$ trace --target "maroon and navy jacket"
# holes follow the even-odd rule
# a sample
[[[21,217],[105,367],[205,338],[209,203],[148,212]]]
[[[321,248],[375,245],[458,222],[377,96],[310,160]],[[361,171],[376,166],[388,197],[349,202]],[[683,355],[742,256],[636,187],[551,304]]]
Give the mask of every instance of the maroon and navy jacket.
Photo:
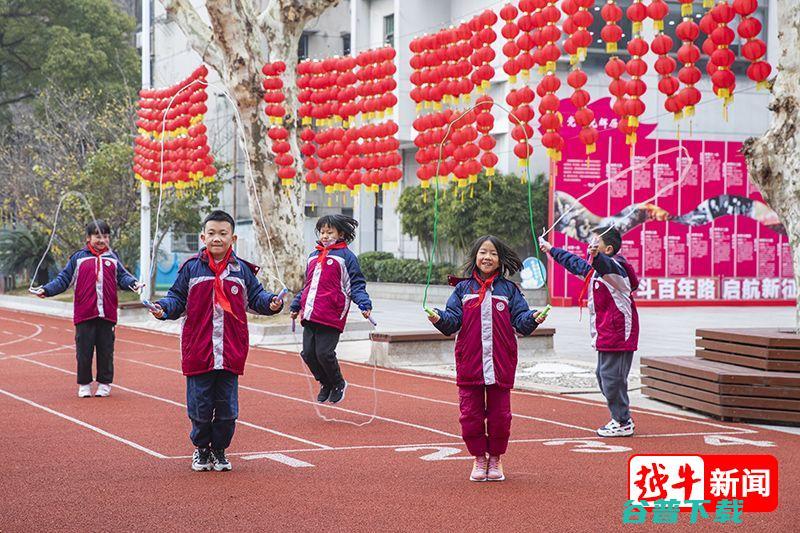
[[[574,274],[584,278],[593,272],[588,293],[588,307],[590,314],[590,328],[593,346],[596,350],[605,352],[634,351],[638,349],[639,326],[639,317],[632,294],[638,286],[638,278],[629,263],[619,255],[613,257],[600,253],[595,256],[591,265],[585,260],[565,250],[558,248],[552,248],[550,253],[555,261]]]
[[[436,309],[441,318],[434,326],[447,336],[458,332],[455,346],[455,355],[457,384],[463,386],[496,385],[513,389],[518,356],[518,349],[515,330],[525,336],[531,334],[538,326],[533,316],[536,310],[531,310],[516,284],[499,275],[487,291],[481,304],[477,305],[480,286],[475,279],[451,278],[451,284],[455,284],[455,290],[448,300],[445,311]]]
[[[77,324],[96,318],[101,318],[113,323],[117,323],[118,287],[133,291],[133,285],[138,281],[125,268],[116,253],[109,249],[98,256],[93,255],[87,247],[74,253],[63,270],[51,281],[43,286],[45,296],[52,296],[62,293],[74,283],[74,300],[73,323]],[[98,273],[98,260],[101,264]]]
[[[363,311],[372,310],[372,304],[366,289],[366,281],[356,257],[346,246],[341,248],[329,248],[324,264],[317,261],[321,251],[316,250],[308,256],[305,283],[301,292],[296,295],[290,307],[291,311],[300,313],[301,325],[309,322],[328,326],[343,332],[345,326],[351,300]]]
[[[250,309],[257,314],[272,315],[281,311],[271,311],[269,304],[276,295],[265,290],[255,276],[259,268],[231,254],[227,267],[221,275],[223,288],[233,310],[233,316],[225,312],[215,300],[214,289],[215,279],[203,247],[196,256],[189,259],[181,266],[176,280],[165,297],[157,301],[164,311],[164,320],[182,318],[181,337],[182,368],[184,375],[191,376],[222,369],[242,375],[249,348],[249,336],[246,311]]]

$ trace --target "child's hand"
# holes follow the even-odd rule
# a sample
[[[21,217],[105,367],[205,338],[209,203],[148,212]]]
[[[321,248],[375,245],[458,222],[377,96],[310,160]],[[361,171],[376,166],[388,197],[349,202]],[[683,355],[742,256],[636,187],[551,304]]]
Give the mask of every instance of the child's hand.
[[[430,314],[429,313],[427,317],[429,321],[433,324],[434,324],[438,323],[441,319],[440,315],[434,311],[434,312]]]
[[[296,320],[299,315],[299,311],[291,311],[290,313],[290,317],[292,320]]]
[[[538,240],[539,245],[540,249],[543,253],[549,253],[552,248],[552,244],[551,244],[543,237],[539,237]]]
[[[162,307],[157,303],[153,303],[151,308],[149,308],[150,313],[156,318],[158,319],[162,319],[165,315],[165,313]]]
[[[362,311],[362,316],[366,319],[368,319],[369,318],[371,314],[371,310],[366,310]]]
[[[271,310],[276,312],[280,310],[281,309],[283,305],[283,301],[276,296],[272,298],[272,299],[269,306]]]
[[[145,283],[142,282],[137,280],[137,281],[132,284],[130,288],[131,290],[135,292],[140,293],[143,288],[145,287]]]
[[[591,256],[594,257],[599,253],[599,248],[600,244],[599,240],[595,236],[590,242],[589,244],[588,251]]]
[[[40,298],[44,299],[47,297],[43,288],[44,287],[37,287],[35,288],[30,288],[29,291],[30,292]]]
[[[537,324],[541,324],[542,323],[546,320],[547,316],[548,315],[542,316],[541,315],[541,311],[538,311],[534,312],[533,317]]]

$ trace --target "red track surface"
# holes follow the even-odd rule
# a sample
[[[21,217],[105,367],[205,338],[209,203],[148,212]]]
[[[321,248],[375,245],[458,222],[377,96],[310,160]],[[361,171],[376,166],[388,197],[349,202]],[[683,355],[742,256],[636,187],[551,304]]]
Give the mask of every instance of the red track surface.
[[[627,460],[633,453],[771,453],[780,465],[780,498],[777,512],[743,515],[746,531],[793,531],[798,511],[799,437],[738,424],[636,411],[637,437],[603,441],[592,430],[607,420],[605,404],[568,397],[518,391],[513,396],[512,442],[504,462],[508,480],[502,483],[470,483],[467,478],[471,464],[460,439],[455,385],[448,380],[382,369],[377,370],[378,419],[360,428],[317,418],[298,354],[260,349],[250,351],[246,375],[240,380],[240,422],[230,451],[234,469],[231,473],[191,472],[184,379],[179,370],[178,338],[174,336],[121,327],[117,329],[115,386],[111,398],[78,399],[76,394],[72,321],[0,310],[0,409],[4,415],[4,465],[0,480],[0,531],[200,530],[325,531],[459,531],[483,529],[506,531],[614,531],[622,527],[622,508],[627,496]],[[342,369],[351,385],[342,410],[326,406],[324,414],[360,422],[373,412],[372,367],[345,363]],[[694,531],[736,527],[704,519],[692,526],[684,514],[679,525],[662,528]],[[750,441],[774,443],[769,448],[751,444],[711,445],[704,438],[713,435],[734,435]],[[446,460],[420,459],[445,447]],[[649,524],[627,526],[641,531],[655,528]]]

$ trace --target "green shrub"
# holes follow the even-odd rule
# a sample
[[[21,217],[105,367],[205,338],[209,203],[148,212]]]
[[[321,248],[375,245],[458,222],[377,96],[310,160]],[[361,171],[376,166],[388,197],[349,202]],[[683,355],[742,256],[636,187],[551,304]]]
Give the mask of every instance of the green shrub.
[[[374,281],[394,283],[425,284],[427,279],[428,269],[428,262],[414,259],[396,259],[391,253],[383,252],[365,252],[358,257],[361,268],[367,281]],[[431,284],[447,284],[447,275],[457,274],[457,267],[451,264],[445,264],[434,265],[431,280]]]
[[[357,257],[362,271],[365,277],[369,281],[373,281],[377,280],[376,262],[383,260],[393,259],[393,255],[388,252],[381,252],[374,251],[362,253]]]

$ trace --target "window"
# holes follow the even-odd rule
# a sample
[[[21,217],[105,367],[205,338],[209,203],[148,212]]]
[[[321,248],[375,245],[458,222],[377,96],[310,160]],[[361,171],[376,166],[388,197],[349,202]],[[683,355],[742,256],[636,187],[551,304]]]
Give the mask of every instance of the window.
[[[199,235],[196,233],[177,233],[173,234],[172,243],[172,252],[195,252],[199,251]]]
[[[342,35],[342,54],[346,56],[346,55],[350,55],[351,51],[351,34],[347,33]]]
[[[301,36],[299,40],[298,47],[298,60],[302,61],[309,57],[309,35],[304,32]]]
[[[394,14],[384,16],[383,21],[384,19],[384,44],[391,46],[394,46]]]

